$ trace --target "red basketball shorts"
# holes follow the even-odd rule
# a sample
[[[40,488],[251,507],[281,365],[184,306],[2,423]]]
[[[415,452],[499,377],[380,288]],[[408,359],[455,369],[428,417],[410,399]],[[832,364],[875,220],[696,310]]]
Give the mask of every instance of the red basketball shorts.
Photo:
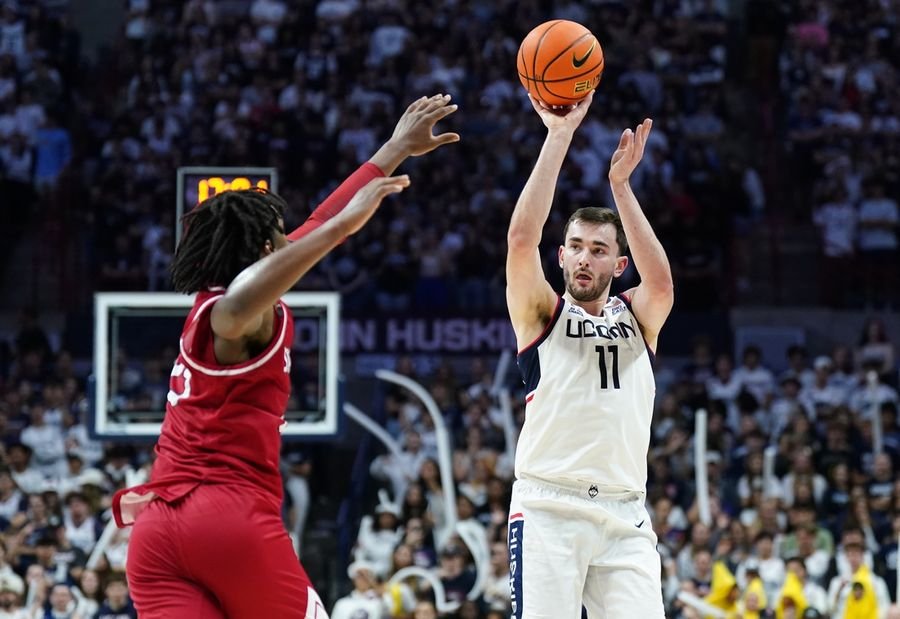
[[[294,551],[279,514],[270,501],[245,487],[225,485],[201,485],[185,497],[170,504],[162,500],[154,500],[137,518],[129,541],[127,575],[132,598],[142,619],[256,619],[261,617],[292,619],[327,619],[327,615]]]

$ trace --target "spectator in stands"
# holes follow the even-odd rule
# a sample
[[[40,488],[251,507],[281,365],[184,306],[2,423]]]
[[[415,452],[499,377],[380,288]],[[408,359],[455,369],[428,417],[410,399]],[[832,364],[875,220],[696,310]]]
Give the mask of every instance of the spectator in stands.
[[[411,518],[406,521],[405,534],[402,543],[410,548],[413,556],[414,564],[420,567],[430,568],[436,565],[437,561],[437,556],[434,546],[433,541],[429,539],[430,531],[426,531],[425,522],[420,518]]]
[[[819,277],[820,302],[831,307],[843,307],[849,299],[847,293],[853,280],[857,218],[857,211],[850,202],[843,186],[834,183],[824,202],[814,212],[813,221],[819,229],[821,238]]]
[[[775,388],[775,381],[771,370],[762,365],[762,354],[760,348],[754,345],[746,346],[742,356],[743,364],[734,371],[735,376],[745,390],[755,397],[758,403],[767,406],[774,394]]]
[[[102,533],[103,526],[101,522],[95,518],[87,498],[79,492],[72,492],[65,497],[66,508],[64,517],[65,529],[65,538],[84,553],[89,554]]]
[[[890,604],[890,600],[886,584],[881,577],[871,572],[869,567],[863,563],[864,551],[863,546],[855,541],[844,545],[850,572],[849,576],[836,575],[831,581],[828,590],[829,610],[833,616],[844,617],[848,607],[857,603],[864,604],[869,611],[881,609],[878,614],[883,614]]]
[[[806,387],[812,384],[815,375],[808,362],[808,352],[804,346],[794,344],[788,347],[786,351],[786,355],[788,363],[788,368],[780,375],[781,381],[788,377],[793,377],[800,383],[800,387]]]
[[[706,379],[706,391],[710,399],[721,401],[726,407],[730,427],[737,430],[738,418],[737,399],[744,385],[740,376],[733,370],[733,363],[729,355],[718,355],[715,364],[715,374]]]
[[[35,144],[34,181],[36,189],[40,192],[46,192],[54,189],[60,176],[71,160],[72,154],[71,138],[67,129],[61,126],[56,113],[52,112],[46,115],[42,126],[35,133]]]
[[[855,352],[856,361],[860,366],[866,363],[872,362],[877,364],[877,371],[882,374],[888,374],[894,370],[896,361],[895,348],[887,334],[884,322],[882,320],[871,318],[864,324],[860,340]]]
[[[417,604],[413,615],[414,619],[438,619],[438,614],[435,605],[432,601],[426,600],[420,600]]]
[[[891,377],[879,374],[879,369],[882,364],[877,360],[871,359],[862,364],[861,368],[862,372],[856,386],[849,396],[849,403],[852,409],[866,421],[871,421],[872,417],[879,411],[882,404],[886,402],[898,403],[898,391],[886,381]]]
[[[892,305],[896,298],[898,271],[898,240],[897,229],[900,224],[900,212],[896,201],[886,196],[884,181],[877,177],[871,177],[864,185],[864,200],[860,203],[858,216],[860,232],[858,241],[865,281],[865,299],[867,306],[879,306]]]
[[[286,500],[289,510],[286,518],[291,536],[294,541],[296,551],[302,558],[303,538],[310,506],[310,496],[309,479],[312,472],[312,463],[309,457],[302,451],[291,451],[284,454],[283,460],[287,469],[283,475],[286,494]]]
[[[846,403],[849,396],[849,393],[837,386],[832,378],[832,373],[834,366],[833,361],[825,355],[816,357],[814,364],[815,377],[811,386],[805,389],[801,396],[811,409],[814,416],[818,416]]]
[[[33,404],[30,408],[30,424],[22,431],[21,438],[22,442],[33,450],[36,467],[44,476],[55,477],[64,473],[65,462],[64,464],[65,447],[60,426],[48,424],[45,419],[45,405],[41,402]]]
[[[689,543],[684,546],[677,556],[678,578],[683,581],[694,578],[694,571],[696,563],[696,554],[702,550],[708,550],[711,540],[710,528],[706,525],[700,522],[695,522],[691,528],[690,538]]]
[[[99,609],[103,596],[101,589],[100,579],[96,571],[91,569],[83,569],[78,580],[76,597],[78,601],[76,612],[83,617],[94,617]]]
[[[487,609],[501,611],[509,615],[510,607],[510,590],[509,586],[510,574],[507,545],[505,541],[492,542],[490,549],[490,571],[483,595],[484,602]]]
[[[824,588],[819,585],[814,581],[809,579],[805,562],[800,557],[790,557],[785,562],[787,571],[793,573],[799,580],[802,586],[802,590],[807,602],[808,606],[813,608],[823,615],[828,612],[829,606],[827,594]]]
[[[99,609],[94,616],[95,619],[137,619],[138,616],[133,604],[128,595],[128,587],[127,582],[123,574],[118,573],[114,573],[106,580],[105,591],[106,601],[100,605]]]
[[[376,520],[369,516],[365,516],[361,525],[354,554],[357,561],[364,561],[373,565],[376,575],[383,577],[387,575],[390,567],[393,550],[403,537],[403,530],[399,527],[400,509],[396,504],[382,502],[376,509]]]
[[[4,576],[0,576],[0,619],[29,619],[27,612],[22,603],[25,590],[20,577],[18,580]]]
[[[767,599],[775,599],[784,582],[785,574],[785,562],[775,554],[774,538],[771,532],[761,531],[754,540],[754,554],[746,559],[738,568],[735,575],[739,585],[745,589],[754,576],[762,580],[765,590]]]
[[[348,575],[353,582],[354,588],[350,594],[338,600],[331,612],[332,619],[353,619],[358,616],[370,617],[374,619],[382,619],[388,617],[387,609],[377,589],[376,565],[363,561],[356,561],[349,566]]]
[[[421,436],[417,431],[411,429],[405,433],[403,450],[399,455],[389,454],[377,457],[370,466],[370,473],[377,479],[390,482],[394,498],[403,497],[406,493],[406,489],[409,483],[418,478],[422,464],[430,456],[424,450],[422,445]]]
[[[456,543],[448,543],[441,551],[439,565],[437,569],[437,574],[443,584],[447,601],[462,603],[475,584],[475,575],[468,565],[466,551]]]

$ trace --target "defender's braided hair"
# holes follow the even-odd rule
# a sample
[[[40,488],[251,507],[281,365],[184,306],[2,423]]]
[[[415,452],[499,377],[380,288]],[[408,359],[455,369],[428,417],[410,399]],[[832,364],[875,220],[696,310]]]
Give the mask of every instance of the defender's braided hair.
[[[184,234],[175,252],[171,268],[173,288],[178,292],[192,293],[215,286],[227,287],[240,272],[258,260],[266,242],[274,242],[274,233],[280,229],[279,219],[283,217],[286,206],[284,200],[275,194],[259,189],[227,191],[214,195],[183,216]]]

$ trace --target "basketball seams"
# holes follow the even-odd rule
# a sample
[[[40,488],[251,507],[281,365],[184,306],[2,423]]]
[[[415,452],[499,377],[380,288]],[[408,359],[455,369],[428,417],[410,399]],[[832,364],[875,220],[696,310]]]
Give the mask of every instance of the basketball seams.
[[[575,97],[559,94],[550,89],[550,87],[546,84],[544,84],[544,88],[555,97],[572,101],[577,101],[581,100],[584,96]],[[602,76],[605,65],[605,59],[603,59],[592,71],[599,69],[599,71],[596,76],[598,81]],[[553,84],[553,81],[548,83]]]
[[[526,87],[529,94],[531,93],[531,79],[528,74],[527,69],[527,60],[524,53],[524,45],[520,45],[519,53],[521,60],[521,65],[524,71],[524,77]],[[522,80],[523,74],[519,72],[520,81]]]
[[[541,81],[546,81],[545,78],[547,72],[552,65],[567,52],[580,43],[587,37],[593,37],[592,33],[586,32],[563,49],[555,56],[545,63],[543,71],[541,75]],[[535,55],[537,56],[537,51]]]
[[[581,23],[558,19],[549,21],[531,31],[519,47],[517,58],[517,75],[529,94],[547,103],[551,102],[556,105],[564,105],[581,100],[587,92],[586,87],[595,86],[600,81],[605,65],[603,50],[596,36]],[[574,60],[584,63],[594,50],[595,45],[599,54],[599,60],[592,67],[575,67]],[[578,46],[592,40],[592,46],[583,53],[580,60],[574,51]],[[567,63],[559,64],[566,54],[573,54],[571,68]],[[541,50],[547,47],[549,60],[543,60]],[[567,94],[558,94],[553,90],[558,84]],[[564,25],[552,32],[560,24]],[[579,72],[570,73],[572,69]],[[540,63],[541,71],[537,71]],[[532,65],[529,72],[528,64]]]
[[[535,82],[535,92],[540,99],[540,88],[537,79],[537,59],[539,54],[540,48],[548,34],[555,26],[565,22],[565,20],[555,20],[549,24],[547,28],[541,33],[540,37],[535,46],[532,56],[532,75]]]
[[[530,77],[527,74],[523,76],[523,74],[519,72],[520,81],[523,77],[528,80],[535,82],[553,84],[555,83],[566,82],[588,75],[594,72],[599,68],[604,68],[605,60],[601,58],[600,62],[581,73],[568,76],[564,78],[550,79],[542,79]]]

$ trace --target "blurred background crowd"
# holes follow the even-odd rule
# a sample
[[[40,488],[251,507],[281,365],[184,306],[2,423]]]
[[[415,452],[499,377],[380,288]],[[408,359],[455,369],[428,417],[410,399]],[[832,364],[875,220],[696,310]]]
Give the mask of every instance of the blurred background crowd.
[[[101,7],[120,24],[104,42],[101,21],[84,17],[96,3],[72,0],[1,0],[0,16],[0,283],[6,313],[31,305],[89,315],[94,290],[167,290],[174,231],[175,168],[185,165],[272,165],[280,171],[280,191],[292,207],[287,225],[299,225],[323,196],[385,141],[406,104],[425,93],[449,92],[461,107],[447,127],[463,135],[461,143],[405,165],[415,184],[306,278],[300,288],[339,290],[345,313],[455,312],[504,316],[504,237],[512,207],[544,137],[513,70],[518,42],[532,27],[552,17],[586,24],[603,43],[608,65],[591,111],[572,145],[541,249],[552,267],[563,223],[576,206],[609,203],[606,166],[622,129],[653,116],[655,133],[632,183],[671,260],[676,279],[676,313],[757,304],[816,304],[886,318],[768,358],[752,345],[736,347],[694,325],[691,349],[678,357],[661,350],[647,498],[664,561],[664,589],[670,617],[694,617],[675,597],[683,589],[748,617],[883,617],[896,596],[900,495],[896,352],[889,333],[897,333],[900,166],[900,4],[895,0],[707,0],[420,2],[409,0],[129,0]],[[430,418],[405,391],[378,390],[371,407],[405,451],[403,458],[383,455],[373,443],[342,452],[352,484],[321,467],[322,449],[287,450],[285,517],[305,564],[334,617],[435,617],[439,608],[423,581],[388,582],[395,571],[413,565],[432,571],[460,610],[439,614],[469,618],[509,616],[505,530],[512,469],[493,377],[496,358],[439,359],[424,370],[405,357],[392,359],[395,369],[422,382],[438,402],[453,436],[453,471],[458,519],[482,525],[485,567],[478,579],[470,544],[443,529],[447,519]],[[78,321],[48,324],[42,311],[24,310],[0,332],[0,617],[134,617],[123,578],[127,530],[97,554],[111,496],[129,469],[149,465],[148,446],[96,443],[87,429],[89,359],[67,347]],[[693,435],[695,411],[709,411],[708,456],[713,521],[700,523],[694,490]],[[516,373],[499,378],[512,392],[517,423],[525,413]],[[881,441],[872,434],[876,416],[882,423]],[[630,270],[621,286],[638,281]],[[390,492],[377,498],[375,482]]]

